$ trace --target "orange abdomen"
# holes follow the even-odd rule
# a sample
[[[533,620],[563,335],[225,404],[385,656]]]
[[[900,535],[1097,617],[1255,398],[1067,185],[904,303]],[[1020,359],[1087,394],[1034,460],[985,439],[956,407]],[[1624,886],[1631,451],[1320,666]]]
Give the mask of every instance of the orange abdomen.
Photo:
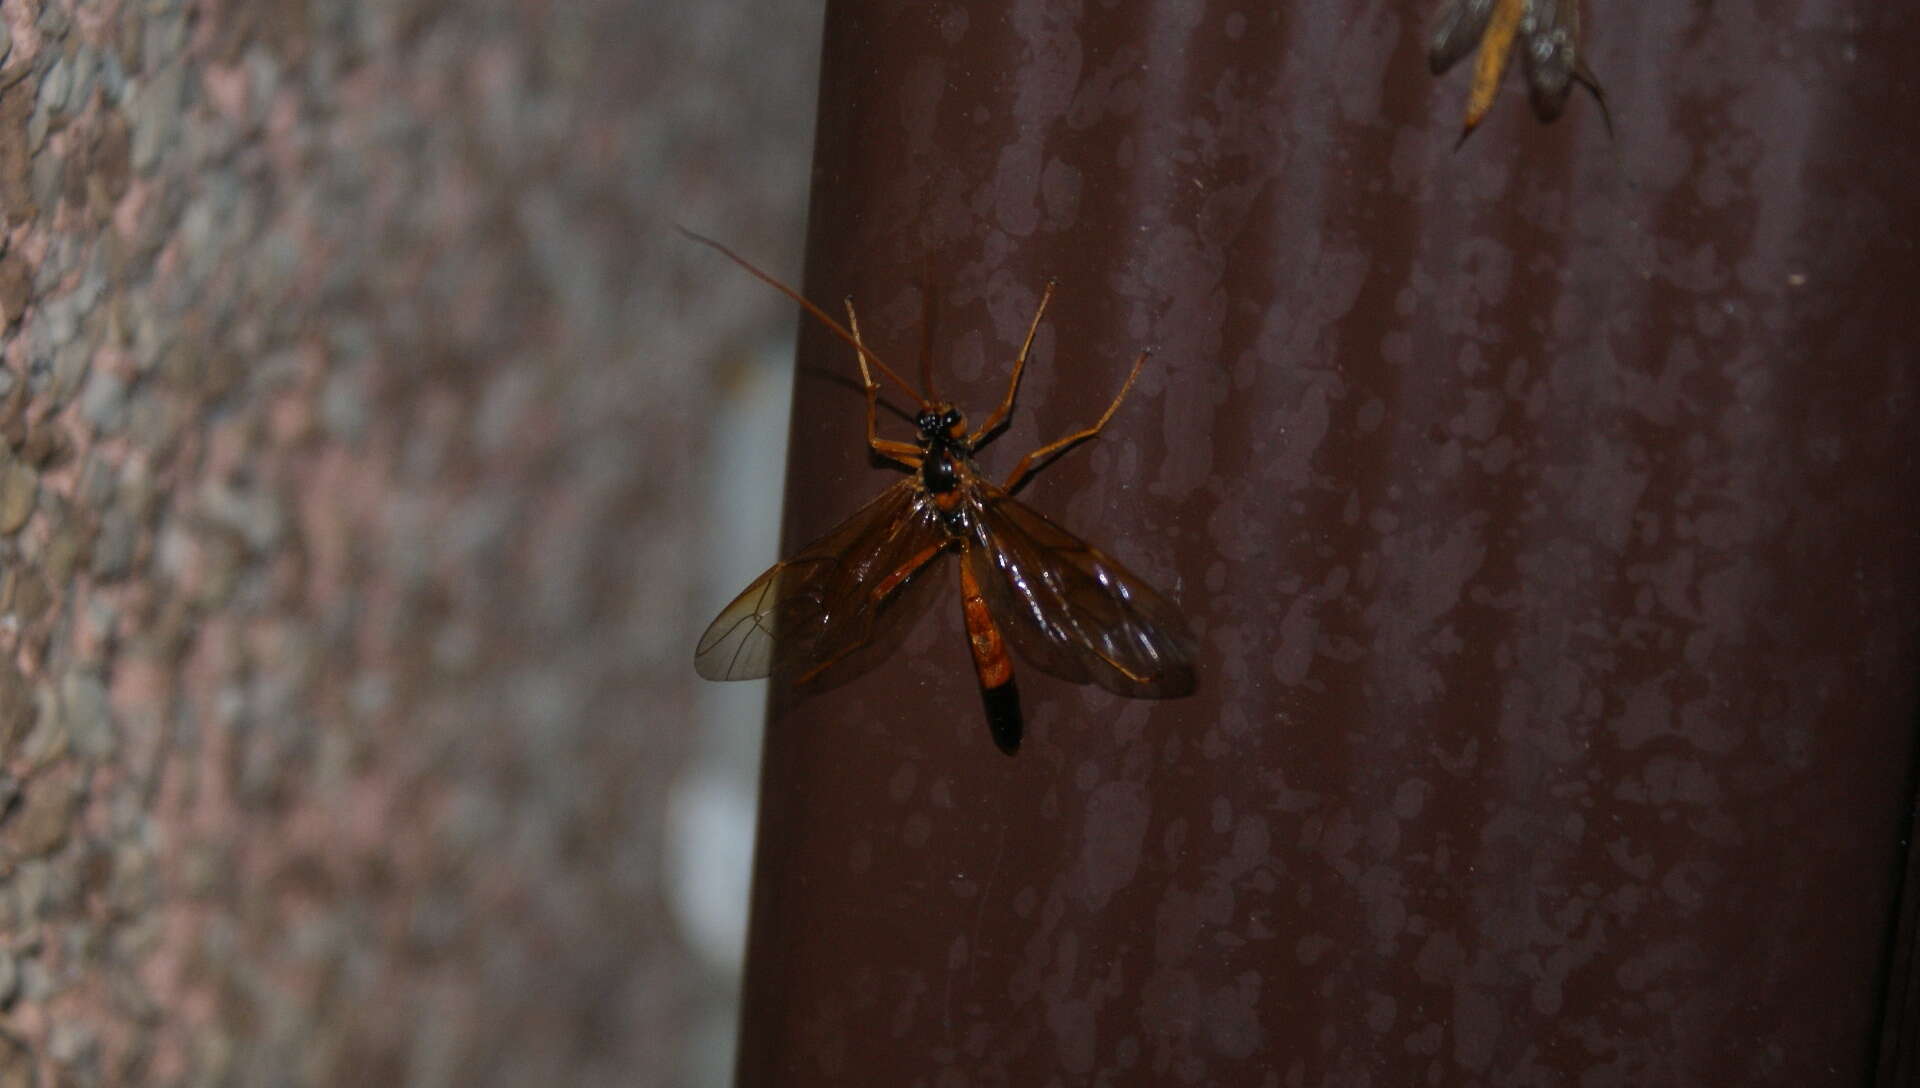
[[[1522,0],[1498,0],[1477,55],[1466,115],[1466,128],[1472,130],[1488,111],[1498,90],[1522,16],[1524,5]]]
[[[1000,688],[1012,680],[1012,664],[1000,632],[983,597],[970,565],[963,560],[961,564],[962,602],[969,643],[981,686],[989,690]]]

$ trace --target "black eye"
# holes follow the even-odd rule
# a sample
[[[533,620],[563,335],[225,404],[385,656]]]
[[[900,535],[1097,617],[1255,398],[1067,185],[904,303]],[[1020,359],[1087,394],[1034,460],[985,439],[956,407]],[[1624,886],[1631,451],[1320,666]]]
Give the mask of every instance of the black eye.
[[[936,424],[936,419],[932,413],[928,412],[922,412],[917,416],[915,421],[918,428],[922,430],[931,430]]]
[[[959,422],[960,418],[960,414],[957,410],[949,409],[940,422],[944,428],[951,428]]]

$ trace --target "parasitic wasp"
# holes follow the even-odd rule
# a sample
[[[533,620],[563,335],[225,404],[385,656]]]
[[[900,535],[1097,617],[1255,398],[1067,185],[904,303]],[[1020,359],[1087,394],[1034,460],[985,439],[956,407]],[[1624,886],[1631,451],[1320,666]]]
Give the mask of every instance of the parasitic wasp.
[[[1611,133],[1611,120],[1603,90],[1579,56],[1579,0],[1445,0],[1433,30],[1428,55],[1432,73],[1441,75],[1479,44],[1460,143],[1464,141],[1490,109],[1516,40],[1521,44],[1522,63],[1535,113],[1543,120],[1552,120],[1560,114],[1572,84],[1578,82],[1592,94]]]
[[[1196,645],[1176,607],[1117,562],[1012,497],[1030,474],[1069,448],[1100,433],[1131,389],[1150,353],[1141,352],[1122,387],[1097,422],[1026,454],[999,485],[977,470],[973,456],[1006,427],[1034,338],[1055,288],[1051,280],[1041,294],[1000,404],[979,428],[969,431],[962,411],[933,394],[928,335],[921,343],[922,395],[865,345],[851,299],[844,326],[798,293],[719,243],[681,228],[692,240],[711,247],[792,299],[855,350],[865,394],[867,443],[874,456],[909,472],[833,530],[767,570],[722,610],[698,642],[694,665],[704,679],[733,681],[778,675],[802,690],[824,690],[869,669],[890,653],[933,597],[942,556],[958,552],[964,623],[993,740],[1008,755],[1016,751],[1024,730],[1008,647],[1033,666],[1062,679],[1134,697],[1173,698],[1193,691]],[[875,370],[915,399],[915,441],[882,439],[875,428],[880,387]]]

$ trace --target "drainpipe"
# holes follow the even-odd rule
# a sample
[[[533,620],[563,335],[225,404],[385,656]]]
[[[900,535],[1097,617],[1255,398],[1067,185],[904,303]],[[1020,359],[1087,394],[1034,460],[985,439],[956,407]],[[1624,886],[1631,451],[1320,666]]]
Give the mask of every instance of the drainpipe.
[[[1425,13],[1403,3],[843,3],[827,17],[806,292],[831,310],[851,296],[873,349],[913,373],[926,281],[937,286],[934,383],[978,418],[995,404],[1043,283],[1059,280],[1009,431],[979,458],[989,474],[1098,415],[1143,347],[1156,353],[1105,434],[1039,473],[1020,498],[1113,555],[1179,603],[1203,646],[1198,693],[1171,701],[1130,700],[1021,668],[1026,745],[1010,759],[988,737],[955,591],[870,674],[805,700],[777,690],[767,731],[739,1084],[1861,1084],[1911,1058],[1900,894],[1913,808],[1920,581],[1920,463],[1911,450],[1920,379],[1913,326],[1916,151],[1906,61],[1920,52],[1920,8],[1850,0],[1810,27],[1785,8],[1589,4],[1587,55],[1608,92],[1616,136],[1584,98],[1543,126],[1513,78],[1472,140],[1455,151],[1468,73],[1428,73]],[[852,353],[815,326],[801,336],[786,500],[789,549],[823,533],[896,478],[868,461]]]

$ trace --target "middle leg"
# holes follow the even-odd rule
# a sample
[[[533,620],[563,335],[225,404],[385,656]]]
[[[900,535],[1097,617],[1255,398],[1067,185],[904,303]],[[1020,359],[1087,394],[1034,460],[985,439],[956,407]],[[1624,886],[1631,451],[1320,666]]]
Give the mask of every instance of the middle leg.
[[[1099,420],[1091,426],[1036,449],[1021,459],[1009,475],[1004,485],[1006,491],[1013,492],[1027,475],[1074,444],[1097,435],[1111,418],[1133,385],[1144,363],[1151,353],[1143,350],[1137,358],[1125,383]]]

